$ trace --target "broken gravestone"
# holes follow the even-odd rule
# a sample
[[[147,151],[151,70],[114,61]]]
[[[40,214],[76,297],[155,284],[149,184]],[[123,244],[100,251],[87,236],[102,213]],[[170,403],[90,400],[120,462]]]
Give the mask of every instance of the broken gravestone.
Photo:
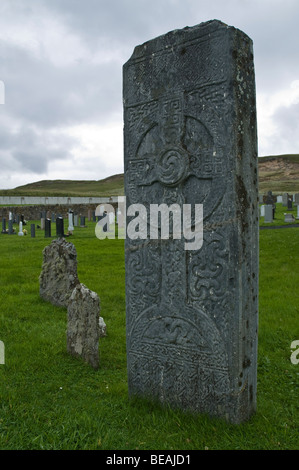
[[[57,306],[67,307],[68,316],[67,325],[67,351],[74,356],[80,356],[94,368],[98,368],[99,364],[99,337],[106,336],[106,325],[102,317],[99,316],[100,308],[100,301],[98,295],[90,290],[79,281],[77,273],[77,255],[75,247],[72,243],[67,242],[62,238],[55,240],[43,250],[43,258],[42,271],[40,277],[40,294],[43,299]]]
[[[74,244],[67,242],[64,238],[59,238],[44,248],[43,253],[43,257],[42,270],[39,278],[40,284],[40,295],[43,299],[52,303],[53,305],[67,307],[69,299],[74,289],[79,282],[77,271],[77,254]]]
[[[88,289],[85,285],[81,283],[75,287],[70,297],[67,310],[67,351],[72,355],[81,357],[95,369],[99,368],[99,338],[101,335],[101,325],[100,321],[101,317],[99,316],[100,308],[100,303],[98,295],[94,292]]]

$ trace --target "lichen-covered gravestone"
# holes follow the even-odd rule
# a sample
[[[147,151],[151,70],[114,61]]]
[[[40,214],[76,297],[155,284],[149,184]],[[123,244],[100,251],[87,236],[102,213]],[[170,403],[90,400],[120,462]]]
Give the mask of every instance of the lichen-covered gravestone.
[[[69,300],[67,312],[68,319],[67,326],[67,351],[71,354],[75,356],[81,357],[95,369],[99,368],[99,348],[100,326],[100,303],[98,295],[94,292],[90,290],[83,284],[79,284],[74,289]]]
[[[193,213],[197,204],[203,206],[203,244],[197,249],[186,249],[184,236],[152,239],[149,220],[146,240],[143,234],[126,237],[126,298],[128,381],[130,395],[147,396],[180,408],[225,418],[234,423],[239,423],[249,418],[256,409],[258,287],[258,190],[255,86],[252,42],[246,34],[218,21],[212,21],[190,28],[173,31],[135,48],[133,55],[124,66],[124,92],[125,191],[127,208],[127,227],[131,220],[133,204],[144,205],[148,216],[153,204],[191,205]]]
[[[74,289],[79,283],[77,272],[77,254],[75,246],[71,243],[67,242],[63,237],[58,239],[54,240],[47,246],[43,249],[43,257],[42,270],[39,278],[40,284],[40,296],[45,300],[50,302],[54,305],[67,307],[69,299]]]

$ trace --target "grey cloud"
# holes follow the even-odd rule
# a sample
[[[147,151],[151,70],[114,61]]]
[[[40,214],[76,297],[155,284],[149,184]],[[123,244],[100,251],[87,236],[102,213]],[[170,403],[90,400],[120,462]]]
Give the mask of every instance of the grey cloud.
[[[84,124],[100,125],[108,123],[114,116],[122,114],[122,66],[129,58],[135,46],[169,30],[189,26],[215,18],[243,30],[253,39],[254,46],[257,92],[270,93],[289,86],[292,81],[299,78],[299,66],[298,55],[299,31],[297,24],[299,13],[299,4],[297,0],[272,1],[250,0],[216,0],[212,1],[196,0],[99,0],[41,0],[37,3],[30,0],[1,0],[0,13],[7,28],[11,24],[14,35],[19,34],[13,26],[16,19],[24,25],[25,34],[35,23],[39,29],[42,18],[50,18],[54,21],[45,22],[48,28],[55,28],[56,23],[63,26],[62,31],[75,37],[82,46],[77,61],[57,62],[47,55],[47,48],[43,49],[42,39],[35,35],[38,46],[30,48],[30,42],[23,42],[22,38],[8,38],[0,42],[0,78],[5,84],[5,108],[0,110],[0,155],[2,173],[6,167],[9,172],[28,170],[37,175],[49,170],[49,162],[62,158],[71,158],[70,150],[77,142],[71,137],[67,138],[58,130],[70,126]],[[281,110],[273,117],[280,132],[296,145],[294,134],[298,120],[298,108],[293,107]],[[8,123],[13,127],[14,119],[21,130],[14,134]],[[53,31],[45,31],[48,42]],[[101,53],[105,56],[102,61],[98,60]],[[57,131],[54,139],[52,130]]]
[[[69,150],[78,141],[64,135],[53,135],[46,132],[39,132],[27,127],[23,127],[17,132],[12,132],[8,129],[1,129],[0,136],[1,143],[0,148],[0,160],[2,169],[5,168],[12,170],[30,172],[37,174],[43,173],[47,171],[48,165],[56,160],[63,160],[69,158],[71,154]]]
[[[83,122],[93,122],[98,121],[99,124],[118,108],[121,101],[121,92],[120,81],[121,71],[114,62],[95,65],[88,63],[80,63],[67,67],[56,67],[49,62],[37,59],[22,49],[10,46],[0,48],[0,57],[5,56],[6,70],[2,75],[6,88],[6,109],[10,114],[43,127],[67,126]]]
[[[291,142],[296,142],[299,148],[299,103],[286,107],[282,106],[277,109],[273,115],[273,119],[274,123],[279,130],[279,134],[276,139],[280,141],[280,143],[284,141],[287,146]]]

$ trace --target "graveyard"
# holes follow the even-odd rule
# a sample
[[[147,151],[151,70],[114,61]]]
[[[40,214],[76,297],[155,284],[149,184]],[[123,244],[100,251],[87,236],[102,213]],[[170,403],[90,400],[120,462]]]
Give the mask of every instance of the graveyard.
[[[43,250],[56,236],[55,224],[52,222],[51,239],[45,237],[45,230],[36,229],[35,239],[30,234],[20,237],[0,234],[1,284],[1,339],[5,346],[5,364],[0,366],[1,393],[0,449],[182,449],[191,450],[218,449],[298,449],[298,405],[299,365],[291,362],[291,343],[299,338],[298,323],[298,301],[299,263],[298,242],[299,228],[260,230],[259,320],[257,386],[257,411],[249,421],[238,425],[230,424],[223,420],[203,415],[195,415],[142,398],[128,398],[126,344],[124,239],[100,240],[95,236],[95,223],[87,220],[85,228],[77,227],[67,241],[73,243],[77,250],[78,276],[83,283],[99,295],[102,315],[107,326],[107,336],[99,339],[99,368],[95,370],[83,360],[68,354],[66,332],[67,310],[45,301],[39,295],[39,278],[41,271]],[[277,204],[277,217],[282,217],[284,210],[281,204]],[[265,227],[264,221],[260,217],[260,225]],[[31,221],[38,225],[40,220]]]
[[[289,450],[298,448],[298,396],[299,378],[298,281],[299,194],[294,191],[279,195],[259,193],[255,78],[252,41],[245,33],[218,20],[211,20],[193,27],[170,31],[135,48],[129,60],[123,65],[124,167],[125,205],[118,204],[116,231],[112,231],[112,213],[96,209],[92,217],[78,216],[71,207],[62,215],[42,213],[40,218],[21,215],[10,212],[8,222],[3,215],[0,239],[1,327],[0,372],[1,392],[0,449],[85,450]],[[69,197],[62,205],[72,205]],[[183,243],[194,238],[196,243]]]

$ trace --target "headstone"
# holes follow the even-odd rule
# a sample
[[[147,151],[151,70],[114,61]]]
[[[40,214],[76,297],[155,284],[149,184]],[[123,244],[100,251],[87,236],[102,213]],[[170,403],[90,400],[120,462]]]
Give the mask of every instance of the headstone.
[[[84,216],[80,216],[80,227],[85,227],[85,217]]]
[[[100,327],[99,320],[100,304],[98,295],[90,290],[84,284],[78,284],[71,294],[67,309],[67,351],[72,355],[81,357],[95,369],[99,368],[99,349]]]
[[[284,221],[287,223],[294,223],[296,219],[295,218],[293,215],[294,214],[286,213],[284,215]]]
[[[88,221],[90,222],[92,217],[92,213],[90,209],[88,209]]]
[[[39,278],[40,284],[40,295],[44,300],[48,301],[57,306],[63,306],[67,307],[69,299],[74,289],[79,282],[77,271],[77,255],[75,247],[72,243],[68,243],[64,238],[58,238],[43,249],[43,257],[42,270]]]
[[[56,222],[56,236],[57,238],[61,238],[64,237],[64,221],[62,217],[57,217]]]
[[[299,193],[295,193],[294,196],[294,205],[299,205]]]
[[[51,238],[51,219],[47,218],[45,221],[45,237],[47,238]]]
[[[264,217],[265,213],[265,205],[261,205],[260,209],[260,213],[261,217]]]
[[[0,233],[4,234],[8,233],[6,231],[6,218],[2,218],[2,232]]]
[[[288,199],[288,193],[283,193],[282,198],[282,205],[283,207],[287,207]]]
[[[19,222],[19,229],[18,236],[24,236],[23,230],[23,226],[22,222]]]
[[[74,230],[73,217],[73,212],[71,211],[69,211],[68,216],[68,230],[71,234]]]
[[[287,203],[287,208],[288,210],[292,210],[292,200],[289,196]]]
[[[297,206],[297,218],[299,218],[299,203]]]
[[[265,199],[266,204],[271,205],[269,204],[274,204],[275,200],[274,202],[274,198],[272,192],[273,191],[268,191],[268,192]]]
[[[8,234],[10,234],[10,235],[14,233],[13,224],[13,220],[11,219],[9,219],[8,224]]]
[[[278,196],[277,197],[277,203],[282,203],[282,196],[280,195]]]
[[[272,205],[265,205],[265,211],[264,222],[267,223],[272,223],[273,221],[273,209]]]
[[[74,226],[77,227],[78,225],[78,214],[74,214]]]
[[[9,211],[9,220],[13,220],[13,215],[11,211]]]
[[[31,224],[31,238],[35,238],[35,224]]]
[[[54,223],[55,223],[56,219],[55,213],[52,213],[51,216],[51,222]]]
[[[41,230],[45,230],[45,221],[46,219],[42,217],[41,220]]]
[[[194,27],[173,31],[137,47],[129,61],[124,66],[124,157],[126,206],[133,211],[136,203],[146,216],[145,233],[136,227],[133,234],[131,212],[127,212],[127,230],[131,235],[126,237],[126,307],[128,379],[129,394],[149,397],[175,407],[225,418],[234,423],[245,421],[255,412],[256,404],[258,290],[258,195],[255,90],[252,42],[246,34],[218,21],[211,21]],[[190,234],[174,233],[167,238],[151,239],[151,232],[160,234],[161,223],[150,223],[151,209],[163,203],[168,207],[176,203],[183,215],[187,204],[192,208],[192,229],[202,226],[199,208],[203,208],[203,244],[192,241],[192,248],[186,241]]]

